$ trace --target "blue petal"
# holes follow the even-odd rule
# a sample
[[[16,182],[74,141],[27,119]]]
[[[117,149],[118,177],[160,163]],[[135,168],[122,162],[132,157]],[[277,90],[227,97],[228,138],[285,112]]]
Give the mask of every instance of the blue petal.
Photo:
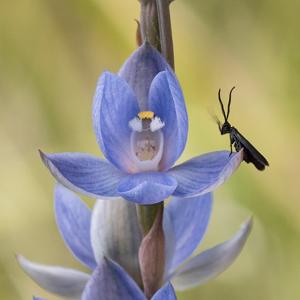
[[[106,158],[117,167],[122,170],[128,172],[134,171],[133,157],[130,145],[131,130],[129,126],[129,121],[136,117],[139,112],[138,104],[135,96],[132,90],[125,80],[118,76],[108,72],[105,72],[100,78],[97,87],[93,107],[93,124],[97,140]]]
[[[33,300],[47,300],[42,298],[37,297],[35,297],[34,295]]]
[[[164,228],[173,227],[176,242],[175,243],[174,255],[170,265],[168,266],[169,270],[167,270],[167,277],[182,263],[191,255],[200,243],[206,231],[210,218],[212,206],[212,193],[207,193],[207,194],[189,199],[174,198],[165,208],[164,214],[169,216],[166,219],[167,223]],[[166,245],[168,242],[168,237],[166,234]]]
[[[81,153],[45,154],[41,152],[42,159],[58,182],[70,189],[96,198],[100,196],[109,197],[117,197],[116,188],[120,180],[123,176],[121,172],[107,162],[103,160],[93,156]]]
[[[236,259],[242,250],[251,231],[252,225],[252,220],[251,218],[243,224],[238,232],[230,239],[225,242],[205,251],[194,257],[182,268],[176,272],[172,281],[177,291],[178,290],[185,290],[205,283],[214,278],[229,267]]]
[[[172,285],[168,282],[162,288],[157,291],[151,299],[154,300],[174,300],[178,299],[176,297],[175,291]]]
[[[114,300],[128,299],[141,300],[146,300],[146,299],[142,292],[130,276],[118,265],[112,261],[108,259],[103,259],[102,261],[95,270],[82,295],[82,300],[101,300],[105,299]]]
[[[177,179],[178,185],[174,193],[174,196],[183,197],[192,197],[202,195],[215,189],[227,180],[238,167],[243,159],[243,149],[241,151],[230,155],[230,152],[226,151],[221,151],[209,153],[196,157],[186,162],[171,169],[168,173]]]
[[[57,266],[49,266],[35,263],[28,260],[21,256],[17,256],[17,260],[24,271],[39,285],[43,288],[50,292],[61,296],[67,298],[75,299],[79,299],[87,283],[90,278],[90,275],[76,270],[65,268]]]
[[[171,195],[174,191],[177,185],[177,183],[175,179],[165,173],[151,172],[147,172],[143,173],[140,173],[129,175],[120,181],[118,188],[119,195],[128,200],[140,204],[152,204],[160,202],[164,200]]]
[[[172,223],[171,215],[170,213],[166,213],[166,208],[164,209],[163,222],[163,228],[165,239],[165,266],[164,277],[164,281],[166,281],[169,276],[169,275],[171,268],[176,247],[176,239],[174,227]]]
[[[93,253],[90,236],[91,218],[91,212],[85,203],[81,201],[79,197],[72,192],[60,185],[57,185],[55,191],[55,207],[56,221],[61,234],[68,247],[74,255],[76,257],[89,268],[93,269],[97,266]]]
[[[154,78],[158,73],[167,69],[171,69],[166,61],[162,55],[148,43],[146,42],[133,53],[124,64],[119,72],[119,75],[126,80],[133,90],[138,100],[139,106],[141,111],[148,110],[148,98],[149,90],[151,83]]]
[[[164,151],[160,167],[164,170],[169,169],[175,162],[181,154],[186,144],[188,129],[188,119],[183,94],[175,75],[172,71],[167,70],[160,73],[154,78],[150,88],[149,101],[149,108],[166,124],[163,128],[164,138]]]

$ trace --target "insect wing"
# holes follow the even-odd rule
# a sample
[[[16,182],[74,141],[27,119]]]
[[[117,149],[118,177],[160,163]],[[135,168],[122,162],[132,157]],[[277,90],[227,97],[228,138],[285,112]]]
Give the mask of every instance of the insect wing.
[[[247,162],[251,162],[255,165],[257,169],[261,170],[265,170],[265,166],[269,166],[269,164],[265,157],[242,135],[237,129],[233,128],[233,134],[236,141],[241,144],[242,147],[244,148],[245,154],[244,160]]]
[[[222,125],[221,122],[216,115],[211,114],[211,116],[217,124],[220,131],[221,132]]]

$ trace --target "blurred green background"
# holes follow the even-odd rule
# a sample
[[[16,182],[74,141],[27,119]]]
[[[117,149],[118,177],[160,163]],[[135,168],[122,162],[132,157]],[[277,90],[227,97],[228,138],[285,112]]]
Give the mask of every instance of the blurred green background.
[[[228,136],[222,138],[209,112],[220,113],[216,95],[220,86],[225,96],[233,85],[237,86],[233,99],[231,122],[255,144],[270,161],[270,168],[260,173],[251,165],[243,164],[227,184],[218,189],[210,227],[200,250],[229,238],[248,215],[253,215],[255,222],[252,234],[242,254],[230,269],[210,283],[179,295],[179,299],[241,300],[254,299],[300,299],[300,277],[299,158],[300,90],[299,86],[300,64],[299,12],[300,2],[295,0],[263,0],[221,1],[177,0],[172,5],[172,17],[177,74],[184,90],[190,121],[189,140],[181,161],[203,152],[228,148]],[[0,3],[0,151],[1,155],[0,192],[0,298],[8,300],[30,299],[33,294],[50,299],[55,299],[37,286],[20,270],[13,256],[20,252],[30,259],[40,262],[81,268],[65,247],[57,231],[53,214],[52,192],[54,181],[40,161],[37,152],[38,147],[48,152],[79,151],[99,154],[91,123],[91,104],[97,78],[104,69],[116,72],[126,58],[135,48],[135,19],[140,14],[137,0],[13,0]]]

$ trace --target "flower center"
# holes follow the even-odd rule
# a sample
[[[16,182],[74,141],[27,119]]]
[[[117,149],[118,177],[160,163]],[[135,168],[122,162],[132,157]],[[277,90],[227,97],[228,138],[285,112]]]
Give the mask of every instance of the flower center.
[[[149,111],[142,111],[133,119],[129,122],[129,126],[132,130],[131,139],[131,149],[133,154],[136,159],[137,165],[140,171],[150,171],[158,169],[158,165],[162,156],[163,144],[163,135],[161,129],[164,125],[164,124],[159,117],[155,116],[153,112]]]

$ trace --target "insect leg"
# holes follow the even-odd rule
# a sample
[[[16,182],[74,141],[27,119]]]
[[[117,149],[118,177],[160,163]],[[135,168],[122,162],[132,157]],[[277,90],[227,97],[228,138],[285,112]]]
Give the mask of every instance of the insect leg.
[[[222,129],[220,121],[218,121],[218,127],[221,134],[222,130]]]
[[[229,155],[230,157],[233,152],[233,147],[232,147],[235,141],[235,140],[231,134],[230,135],[230,154]]]
[[[233,152],[233,148],[232,147],[233,143],[231,141],[230,144],[230,156]]]

